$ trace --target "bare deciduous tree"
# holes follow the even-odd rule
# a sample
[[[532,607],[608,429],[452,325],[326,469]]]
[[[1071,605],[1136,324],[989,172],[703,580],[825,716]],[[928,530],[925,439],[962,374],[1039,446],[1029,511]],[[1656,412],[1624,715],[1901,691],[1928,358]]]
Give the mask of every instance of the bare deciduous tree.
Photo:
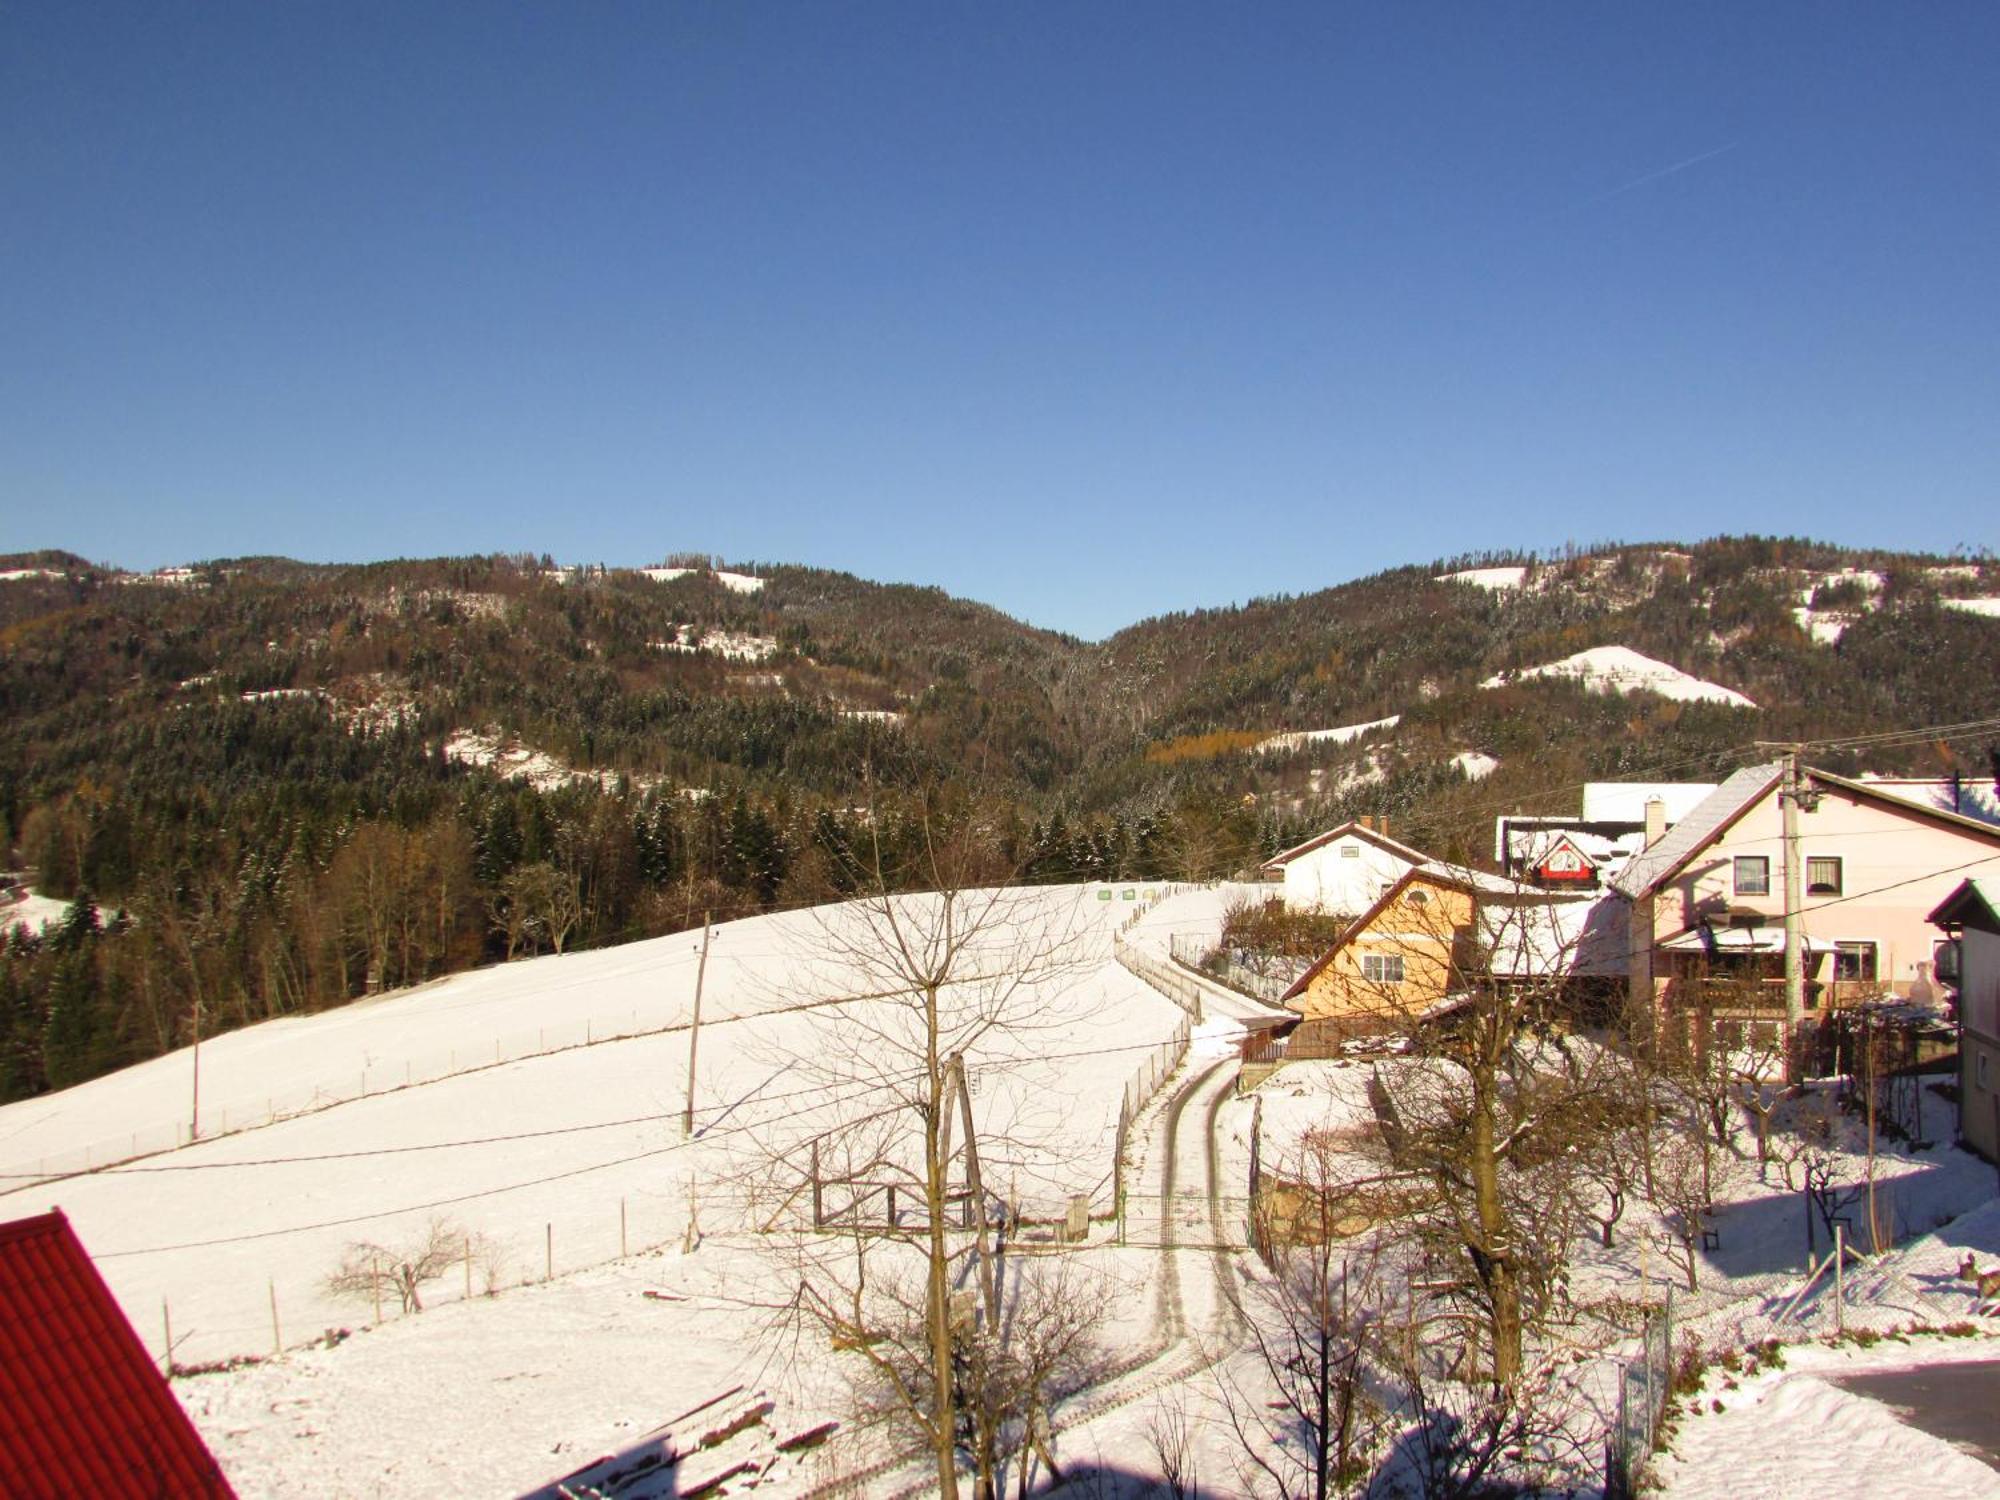
[[[1246,1391],[1222,1365],[1219,1380],[1225,1415],[1247,1463],[1246,1485],[1321,1500],[1353,1492],[1364,1481],[1385,1428],[1386,1413],[1370,1394],[1371,1361],[1379,1360],[1386,1285],[1381,1271],[1391,1223],[1408,1207],[1410,1189],[1384,1170],[1383,1152],[1368,1132],[1328,1127],[1311,1130],[1268,1168],[1259,1223],[1272,1274],[1255,1282],[1247,1302],[1247,1337],[1254,1354],[1259,1389]]]
[[[1397,1122],[1396,1165],[1426,1180],[1429,1199],[1414,1221],[1433,1258],[1443,1291],[1480,1327],[1491,1381],[1505,1387],[1520,1373],[1526,1331],[1559,1310],[1566,1296],[1568,1248],[1579,1202],[1578,1177],[1592,1147],[1579,1139],[1602,1085],[1595,1060],[1579,1052],[1563,1029],[1563,1003],[1579,942],[1558,904],[1521,897],[1487,899],[1445,889],[1397,916],[1408,952],[1402,973],[1441,973],[1443,997],[1382,985],[1379,1003],[1408,1031],[1414,1056],[1382,1071]]]
[[[373,1301],[385,1294],[394,1296],[404,1314],[422,1311],[422,1288],[462,1264],[486,1262],[489,1267],[489,1291],[494,1255],[486,1240],[447,1219],[434,1216],[420,1234],[394,1247],[363,1241],[349,1243],[335,1269],[326,1277],[325,1286],[332,1295]]]
[[[789,1142],[762,1170],[785,1213],[809,1194],[839,1199],[796,1244],[794,1317],[854,1353],[869,1369],[871,1398],[932,1451],[941,1495],[957,1496],[957,1453],[967,1449],[982,1500],[995,1494],[1001,1465],[1016,1438],[1046,1431],[1046,1406],[1037,1395],[1087,1341],[1086,1307],[1103,1299],[1078,1298],[1069,1280],[1009,1275],[996,1267],[997,1225],[1008,1217],[978,1176],[981,1157],[1031,1158],[1035,1150],[1024,1120],[978,1119],[967,1087],[971,1070],[1014,1066],[1030,1033],[1058,1030],[1087,1002],[1063,990],[1084,961],[1073,894],[1008,887],[994,827],[977,806],[920,798],[907,807],[874,810],[875,844],[855,883],[869,894],[829,910],[817,926],[800,988],[841,987],[853,1002],[814,1012],[815,1046],[782,1059],[788,1070],[862,1103],[838,1112],[803,1148]]]

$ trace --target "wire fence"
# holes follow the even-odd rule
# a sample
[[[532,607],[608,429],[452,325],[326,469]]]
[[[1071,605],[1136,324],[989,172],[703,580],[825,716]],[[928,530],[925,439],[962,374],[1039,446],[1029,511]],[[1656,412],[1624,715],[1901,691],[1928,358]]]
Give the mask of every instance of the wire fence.
[[[471,1218],[440,1220],[450,1252],[423,1256],[435,1247],[432,1222],[418,1216],[361,1234],[379,1247],[379,1254],[331,1251],[323,1263],[301,1264],[299,1258],[274,1255],[261,1276],[237,1261],[229,1277],[205,1279],[197,1292],[176,1295],[169,1280],[144,1341],[173,1375],[198,1374],[273,1357],[291,1349],[336,1345],[354,1332],[407,1319],[452,1304],[508,1295],[671,1245],[697,1245],[688,1206],[672,1194],[641,1193],[607,1199],[587,1213],[568,1212],[535,1225],[495,1234]],[[346,1293],[332,1291],[329,1280],[350,1259],[359,1273]],[[404,1265],[424,1264],[410,1281],[415,1306],[404,1301]],[[642,1295],[668,1302],[696,1300],[650,1287]],[[137,1307],[127,1308],[138,1326],[147,1322]]]
[[[1184,1016],[1171,1037],[1151,1050],[1127,1080],[1121,1099],[1114,1146],[1111,1212],[1121,1215],[1127,1198],[1126,1175],[1132,1126],[1184,1061],[1190,1044],[1192,1028],[1191,1018]]]
[[[1623,1366],[1619,1374],[1616,1414],[1606,1439],[1605,1494],[1608,1500],[1626,1500],[1636,1494],[1655,1441],[1673,1381],[1674,1294],[1669,1292],[1664,1306],[1649,1317],[1641,1335],[1641,1353]]]
[[[1125,940],[1121,933],[1114,942],[1114,954],[1119,964],[1187,1012],[1194,1022],[1203,1020],[1203,993],[1201,987],[1192,977],[1158,960]]]
[[[500,1066],[589,1046],[684,1031],[688,1022],[680,1017],[657,1023],[633,1007],[624,1016],[597,1014],[567,1018],[454,1047],[414,1051],[406,1055],[366,1056],[357,1064],[284,1089],[243,1089],[204,1083],[197,1113],[192,1058],[189,1062],[189,1112],[175,1120],[158,1120],[52,1151],[0,1157],[0,1196],[44,1183],[172,1151],[200,1142],[264,1127],[402,1089],[431,1084]],[[1205,888],[1189,883],[1157,882],[1102,889],[1099,898],[1135,903],[1113,934],[1122,961],[1127,948],[1121,935],[1143,919],[1161,900]],[[1199,992],[1190,985],[1170,997],[1199,1014]]]
[[[1298,974],[1275,975],[1262,972],[1242,962],[1235,952],[1211,949],[1201,938],[1176,933],[1170,940],[1170,956],[1175,963],[1261,1003],[1274,1006],[1280,1004]],[[1296,967],[1302,973],[1305,966],[1301,964]]]
[[[282,1122],[369,1098],[582,1047],[686,1030],[685,1021],[644,1025],[636,1008],[623,1017],[585,1016],[451,1048],[399,1057],[369,1057],[359,1067],[282,1090],[209,1092],[195,1115],[192,1108],[193,1076],[190,1064],[190,1115],[173,1121],[159,1121],[56,1151],[0,1160],[0,1195]]]
[[[1253,1230],[1253,1201],[1242,1191],[1210,1195],[1205,1184],[1195,1183],[1166,1196],[1156,1192],[1129,1192],[1125,1202],[1126,1215],[1120,1245],[1134,1249],[1241,1252],[1258,1249]]]

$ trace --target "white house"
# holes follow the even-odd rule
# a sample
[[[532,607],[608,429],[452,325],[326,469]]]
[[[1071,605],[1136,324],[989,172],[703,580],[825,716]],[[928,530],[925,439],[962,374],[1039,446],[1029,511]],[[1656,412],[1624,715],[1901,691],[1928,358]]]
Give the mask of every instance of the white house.
[[[1287,909],[1360,915],[1413,869],[1430,863],[1427,854],[1393,840],[1368,817],[1323,833],[1273,857],[1260,867],[1266,878],[1282,874],[1284,903]]]

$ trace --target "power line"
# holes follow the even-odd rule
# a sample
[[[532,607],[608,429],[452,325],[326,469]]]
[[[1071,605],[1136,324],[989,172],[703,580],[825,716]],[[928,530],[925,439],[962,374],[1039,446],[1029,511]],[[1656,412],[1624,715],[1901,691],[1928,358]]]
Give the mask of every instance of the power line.
[[[365,1159],[538,1140],[663,1122],[676,1118],[680,1111],[665,1111],[617,1120],[431,1143],[209,1162],[104,1167],[77,1176],[103,1178],[284,1166]],[[864,1080],[844,1078],[772,1095],[753,1095],[701,1111],[720,1119],[749,1103],[769,1104],[814,1095],[827,1095],[857,1083],[861,1087],[828,1102],[836,1104],[884,1092],[922,1076],[925,1070],[916,1068]],[[1072,1060],[1157,1050],[1169,1038],[1158,1041],[1035,1053],[1024,1057],[973,1059],[977,1072],[1004,1071]],[[710,1129],[686,1141],[605,1162],[581,1170],[597,1170],[707,1141],[723,1139],[761,1128],[754,1122],[720,1131]],[[491,1189],[470,1196],[486,1196],[554,1181],[572,1172]],[[390,1216],[415,1209],[389,1209],[358,1217],[369,1218]],[[326,1227],[315,1224],[282,1231],[265,1231],[254,1237]],[[31,1174],[0,1174],[5,1177],[50,1181]],[[123,1251],[113,1253],[126,1255],[150,1252]]]

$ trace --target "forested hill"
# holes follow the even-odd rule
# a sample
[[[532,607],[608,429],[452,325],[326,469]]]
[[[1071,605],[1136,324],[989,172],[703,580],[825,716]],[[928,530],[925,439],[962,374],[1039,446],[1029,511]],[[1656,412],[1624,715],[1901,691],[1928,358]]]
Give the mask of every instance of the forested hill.
[[[1212,874],[1239,868],[1314,827],[1363,810],[1392,813],[1400,831],[1443,852],[1478,855],[1496,806],[1571,806],[1585,776],[1721,774],[1759,739],[1824,738],[1957,723],[2000,714],[2000,623],[1975,602],[2000,596],[2000,566],[1977,560],[1853,553],[1802,541],[1732,539],[1684,547],[1618,547],[1547,561],[1498,557],[1436,561],[1299,597],[1152,619],[1093,646],[931,589],[880,585],[824,570],[679,558],[656,570],[559,567],[547,557],[481,557],[331,567],[252,557],[134,576],[59,551],[0,558],[0,845],[45,896],[83,899],[47,941],[10,940],[0,975],[0,1097],[36,1091],[175,1045],[199,999],[211,1026],[310,1008],[509,954],[643,936],[722,914],[841,894],[880,845],[892,862],[919,838],[923,815],[977,824],[999,868],[1041,879]],[[1627,647],[1706,684],[1679,698],[1515,674],[1603,647]],[[1843,770],[1986,770],[1986,740],[1952,733],[1820,757]],[[1271,736],[1390,720],[1369,732],[1271,743]]]

